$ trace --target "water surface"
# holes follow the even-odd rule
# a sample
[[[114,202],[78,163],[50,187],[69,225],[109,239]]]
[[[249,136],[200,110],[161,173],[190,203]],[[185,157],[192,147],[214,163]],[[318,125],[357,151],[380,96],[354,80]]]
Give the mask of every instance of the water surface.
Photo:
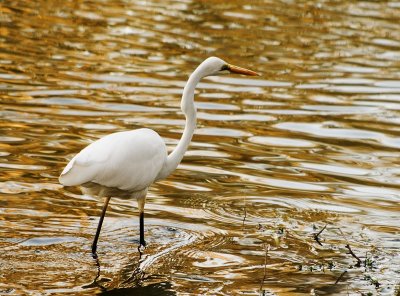
[[[399,24],[400,6],[397,2],[337,1],[107,1],[14,1],[2,1],[0,8],[0,121],[0,295],[106,294],[119,295],[126,293],[173,295],[358,295],[365,293],[392,295],[399,291],[400,273],[399,237],[400,187],[399,151],[400,145],[400,35]],[[180,96],[187,77],[202,60],[211,55],[218,56],[231,63],[252,69],[264,75],[253,79],[237,76],[205,78],[197,88],[198,127],[186,157],[173,175],[151,187],[146,206],[146,236],[148,247],[140,258],[136,247],[138,242],[138,214],[135,201],[112,198],[100,238],[98,262],[90,257],[90,247],[103,201],[80,193],[79,188],[63,188],[58,182],[58,176],[70,158],[87,144],[111,132],[147,127],[157,130],[172,151],[182,133],[184,121],[180,108]],[[359,267],[346,244],[363,263]],[[314,236],[325,227],[317,240]]]

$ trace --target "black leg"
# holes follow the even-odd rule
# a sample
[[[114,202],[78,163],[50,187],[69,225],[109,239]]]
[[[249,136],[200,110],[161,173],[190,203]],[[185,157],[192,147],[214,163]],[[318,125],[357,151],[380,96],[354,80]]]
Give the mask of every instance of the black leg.
[[[102,211],[98,225],[97,229],[92,245],[92,254],[93,258],[97,258],[97,252],[96,254],[97,248],[97,244],[101,229],[102,225],[105,215],[109,201],[111,197],[106,197],[105,203],[104,203]]]
[[[146,243],[144,239],[144,212],[140,212],[140,245],[144,247],[146,246]]]

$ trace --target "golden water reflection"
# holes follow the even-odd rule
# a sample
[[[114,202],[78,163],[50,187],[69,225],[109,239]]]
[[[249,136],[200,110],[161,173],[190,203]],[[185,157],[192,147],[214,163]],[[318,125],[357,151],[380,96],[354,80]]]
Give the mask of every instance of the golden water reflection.
[[[391,295],[399,290],[399,230],[400,172],[398,168],[400,91],[400,32],[397,27],[400,8],[397,2],[331,1],[161,1],[17,1],[0,3],[0,121],[0,268],[0,294],[113,294],[134,293],[172,295],[247,295],[374,294]],[[59,173],[73,155],[90,142],[108,133],[147,126],[161,133],[170,149],[178,142],[185,121],[180,112],[180,94],[189,74],[206,56],[216,56],[264,74],[253,80],[236,76],[206,78],[197,89],[198,128],[185,158],[173,176],[152,186],[146,206],[146,229],[149,246],[141,258],[137,251],[138,221],[135,201],[113,199],[101,234],[98,263],[90,255],[90,246],[102,202],[81,194],[77,188],[63,188],[57,181]],[[347,243],[365,264],[359,268],[346,247]]]

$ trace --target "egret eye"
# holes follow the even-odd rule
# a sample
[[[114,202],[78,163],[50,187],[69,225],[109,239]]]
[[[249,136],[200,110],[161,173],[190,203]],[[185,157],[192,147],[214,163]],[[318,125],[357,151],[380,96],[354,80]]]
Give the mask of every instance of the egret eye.
[[[226,64],[224,64],[221,68],[220,72],[221,71],[229,71],[229,66]]]

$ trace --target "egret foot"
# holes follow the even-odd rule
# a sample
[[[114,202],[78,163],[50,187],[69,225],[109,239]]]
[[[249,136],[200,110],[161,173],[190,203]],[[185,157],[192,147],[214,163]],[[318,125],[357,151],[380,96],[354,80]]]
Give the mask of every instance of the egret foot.
[[[96,260],[98,259],[98,257],[97,252],[93,252],[92,250],[92,258]]]
[[[144,244],[140,243],[138,247],[138,252],[140,253],[140,257],[142,255],[146,248],[146,245],[144,241]]]
[[[140,241],[139,247],[140,246],[144,246],[142,247],[146,248],[147,244],[145,240],[141,238]]]

